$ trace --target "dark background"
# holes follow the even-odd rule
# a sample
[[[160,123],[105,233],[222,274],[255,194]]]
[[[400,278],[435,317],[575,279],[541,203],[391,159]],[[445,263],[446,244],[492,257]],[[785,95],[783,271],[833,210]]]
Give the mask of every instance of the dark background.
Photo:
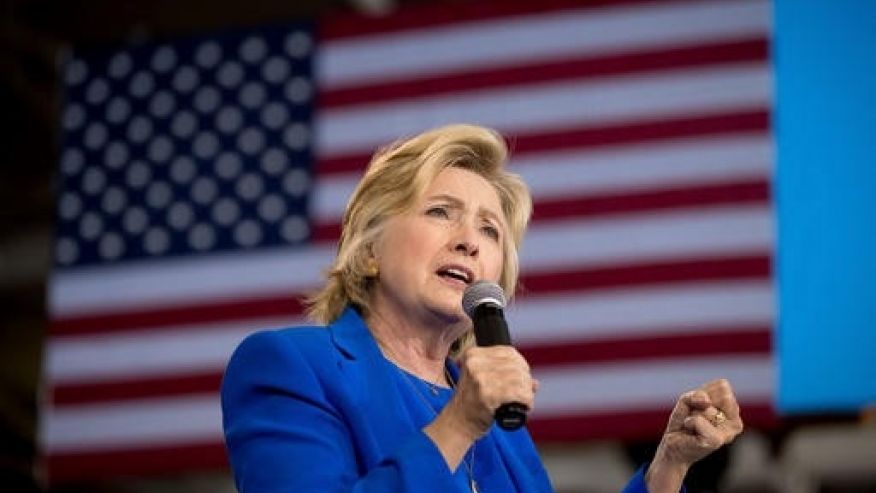
[[[282,22],[302,18],[349,12],[373,14],[417,1],[381,0],[376,1],[308,0],[279,1],[263,0],[230,1],[122,0],[15,0],[0,2],[0,140],[0,301],[0,489],[4,491],[28,491],[35,488],[33,476],[42,476],[34,456],[43,340],[47,329],[45,293],[51,264],[61,100],[60,67],[73,50],[87,50],[103,46],[174,38],[209,31]]]

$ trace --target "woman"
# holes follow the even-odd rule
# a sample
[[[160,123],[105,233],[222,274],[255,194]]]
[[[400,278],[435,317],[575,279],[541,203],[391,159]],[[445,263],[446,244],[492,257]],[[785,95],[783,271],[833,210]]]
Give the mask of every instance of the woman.
[[[508,152],[501,136],[485,128],[455,124],[427,132],[377,152],[347,206],[338,251],[325,287],[311,299],[310,315],[324,325],[256,333],[245,340],[232,357],[223,380],[222,399],[226,443],[238,488],[244,492],[412,491],[505,493],[552,491],[549,481],[526,429],[509,432],[492,425],[494,410],[504,402],[519,402],[532,409],[537,388],[524,358],[511,346],[477,347],[472,345],[471,324],[460,303],[464,289],[475,280],[490,280],[513,295],[518,273],[517,251],[531,212],[531,198],[520,178],[504,170]],[[672,412],[660,446],[646,473],[638,471],[624,491],[678,492],[689,465],[736,437],[742,428],[738,407],[728,383],[721,379],[682,395]]]

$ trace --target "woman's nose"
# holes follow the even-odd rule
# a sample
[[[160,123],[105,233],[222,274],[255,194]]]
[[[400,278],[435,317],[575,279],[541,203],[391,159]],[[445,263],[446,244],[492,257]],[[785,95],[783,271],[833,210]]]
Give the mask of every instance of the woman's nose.
[[[453,241],[453,250],[469,256],[476,256],[479,251],[477,240],[476,226],[468,224],[460,224],[458,229],[456,238]]]
[[[468,241],[463,241],[456,242],[454,250],[464,254],[468,256],[476,256],[478,253],[478,249],[477,245]]]

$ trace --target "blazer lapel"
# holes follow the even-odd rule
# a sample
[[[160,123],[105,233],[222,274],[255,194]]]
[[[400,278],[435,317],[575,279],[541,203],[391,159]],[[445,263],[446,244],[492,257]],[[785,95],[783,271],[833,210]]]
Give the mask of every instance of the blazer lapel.
[[[355,309],[348,307],[339,319],[329,325],[333,341],[342,356],[338,360],[338,366],[355,401],[359,405],[358,409],[351,410],[350,420],[357,420],[357,429],[367,430],[370,435],[369,439],[376,453],[370,460],[379,461],[387,453],[395,449],[401,441],[419,427],[405,405],[405,400],[398,386],[397,369],[385,359],[364,321]]]

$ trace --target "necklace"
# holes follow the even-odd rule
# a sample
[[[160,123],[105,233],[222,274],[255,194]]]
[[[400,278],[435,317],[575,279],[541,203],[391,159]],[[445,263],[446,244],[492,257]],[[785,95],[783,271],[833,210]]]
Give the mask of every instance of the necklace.
[[[403,368],[392,355],[392,351],[384,344],[379,339],[375,338],[378,346],[385,359],[394,365],[398,371],[402,373],[405,378],[404,379],[418,397],[426,406],[436,419],[439,414],[427,397],[422,391],[418,385],[419,381],[426,383],[434,396],[438,395],[440,385],[429,381],[423,380],[417,377]],[[467,473],[469,481],[469,486],[472,493],[480,493],[476,482],[474,478],[474,458],[476,442],[473,442],[472,446],[463,458],[463,464]],[[451,390],[455,392],[456,387],[455,382],[448,370],[445,362],[443,369],[444,376],[449,385]]]
[[[474,478],[474,457],[476,442],[474,442],[462,461],[468,476],[470,489],[472,493],[480,493],[476,482]],[[437,419],[438,412],[419,387],[418,382],[414,381],[415,376],[405,371],[397,365],[394,365],[406,376],[405,381],[413,388],[414,392],[426,405],[426,406]],[[444,374],[451,389],[455,391],[455,383],[446,366],[444,368]],[[438,394],[437,386],[431,383],[427,383],[435,396]]]

